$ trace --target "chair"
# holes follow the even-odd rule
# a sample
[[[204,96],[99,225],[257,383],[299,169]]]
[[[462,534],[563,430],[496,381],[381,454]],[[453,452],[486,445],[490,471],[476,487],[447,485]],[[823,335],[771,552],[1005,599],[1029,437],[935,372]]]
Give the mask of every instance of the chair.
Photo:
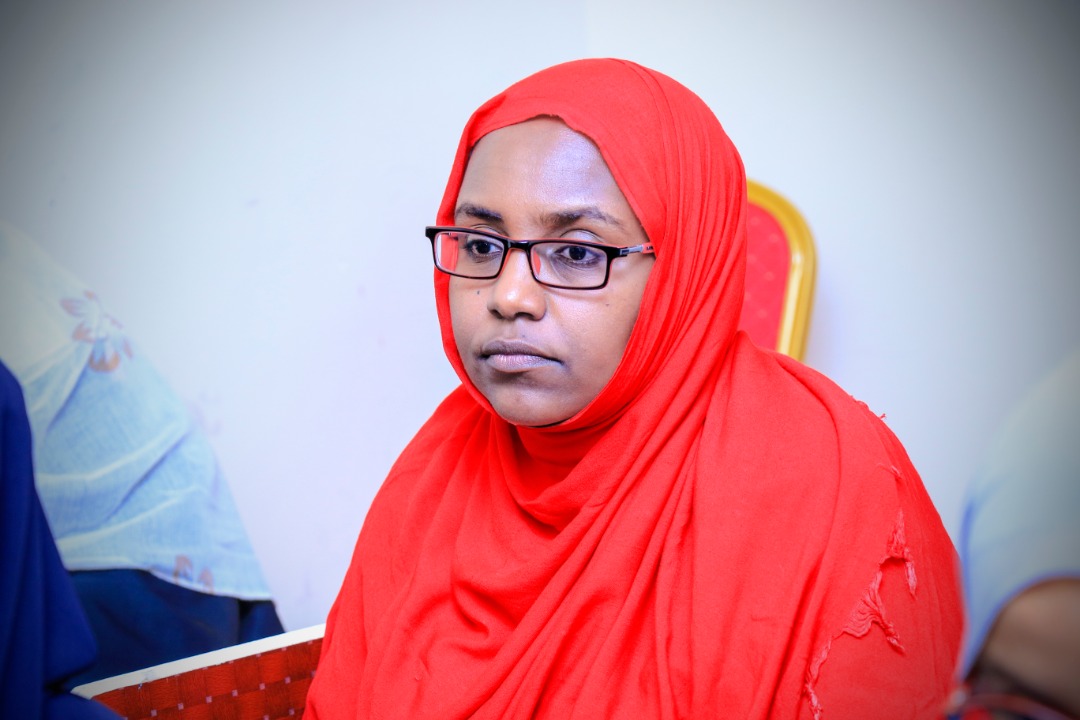
[[[306,697],[319,657],[325,626],[318,625],[186,658],[138,671],[100,680],[74,688],[72,693],[97,700],[128,720],[158,719],[195,720],[266,720],[297,719],[302,717]]]
[[[815,253],[812,235],[801,214],[788,200],[773,190],[753,180],[748,180],[747,255],[747,275],[744,303],[738,327],[746,331],[755,343],[801,360],[804,354],[813,297],[815,274]]]

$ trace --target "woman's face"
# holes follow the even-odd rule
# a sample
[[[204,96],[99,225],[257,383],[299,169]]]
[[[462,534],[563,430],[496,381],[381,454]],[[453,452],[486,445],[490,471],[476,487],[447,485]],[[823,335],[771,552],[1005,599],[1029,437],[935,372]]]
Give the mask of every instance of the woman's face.
[[[449,302],[455,342],[468,376],[502,418],[522,426],[546,426],[570,419],[595,398],[616,371],[633,327],[654,257],[639,253],[612,260],[608,285],[594,290],[554,289],[535,282],[524,251],[510,250],[500,276],[486,280],[450,277]],[[535,119],[491,132],[477,143],[468,162],[455,209],[455,226],[488,230],[513,239],[564,238],[597,242],[621,247],[647,243],[648,239],[593,142],[554,119]]]

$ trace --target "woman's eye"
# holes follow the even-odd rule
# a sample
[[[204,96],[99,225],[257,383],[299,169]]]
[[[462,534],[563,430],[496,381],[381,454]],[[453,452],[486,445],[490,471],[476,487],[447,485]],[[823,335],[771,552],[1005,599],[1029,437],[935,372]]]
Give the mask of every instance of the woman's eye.
[[[497,243],[484,239],[472,239],[466,243],[465,248],[467,253],[475,258],[487,258],[493,255],[498,255],[502,249]]]
[[[557,259],[562,262],[573,265],[592,265],[601,261],[604,254],[588,246],[572,244],[558,246],[552,254]]]

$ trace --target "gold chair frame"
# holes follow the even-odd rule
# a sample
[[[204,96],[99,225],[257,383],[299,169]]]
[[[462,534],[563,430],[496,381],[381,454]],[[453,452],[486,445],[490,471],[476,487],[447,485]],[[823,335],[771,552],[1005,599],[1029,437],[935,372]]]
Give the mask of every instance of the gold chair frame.
[[[804,356],[813,301],[816,270],[816,254],[812,233],[802,215],[794,205],[778,192],[756,181],[747,179],[748,202],[762,208],[776,219],[782,229],[789,246],[790,260],[782,305],[780,323],[777,336],[777,350],[801,361]]]

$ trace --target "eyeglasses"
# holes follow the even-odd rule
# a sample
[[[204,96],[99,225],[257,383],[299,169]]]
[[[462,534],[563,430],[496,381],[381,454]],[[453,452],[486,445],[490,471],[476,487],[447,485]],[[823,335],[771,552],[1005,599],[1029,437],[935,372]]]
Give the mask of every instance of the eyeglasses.
[[[971,692],[966,688],[961,688],[954,696],[947,711],[947,720],[1074,720],[1063,713],[1031,698],[1016,694],[993,692]]]
[[[491,279],[499,276],[510,249],[520,249],[526,253],[533,278],[539,283],[553,288],[576,289],[600,289],[608,283],[612,259],[639,253],[656,253],[651,243],[627,247],[618,247],[589,242],[554,239],[514,240],[486,231],[449,227],[428,226],[425,234],[431,242],[435,266],[442,272],[459,277],[475,279]]]

